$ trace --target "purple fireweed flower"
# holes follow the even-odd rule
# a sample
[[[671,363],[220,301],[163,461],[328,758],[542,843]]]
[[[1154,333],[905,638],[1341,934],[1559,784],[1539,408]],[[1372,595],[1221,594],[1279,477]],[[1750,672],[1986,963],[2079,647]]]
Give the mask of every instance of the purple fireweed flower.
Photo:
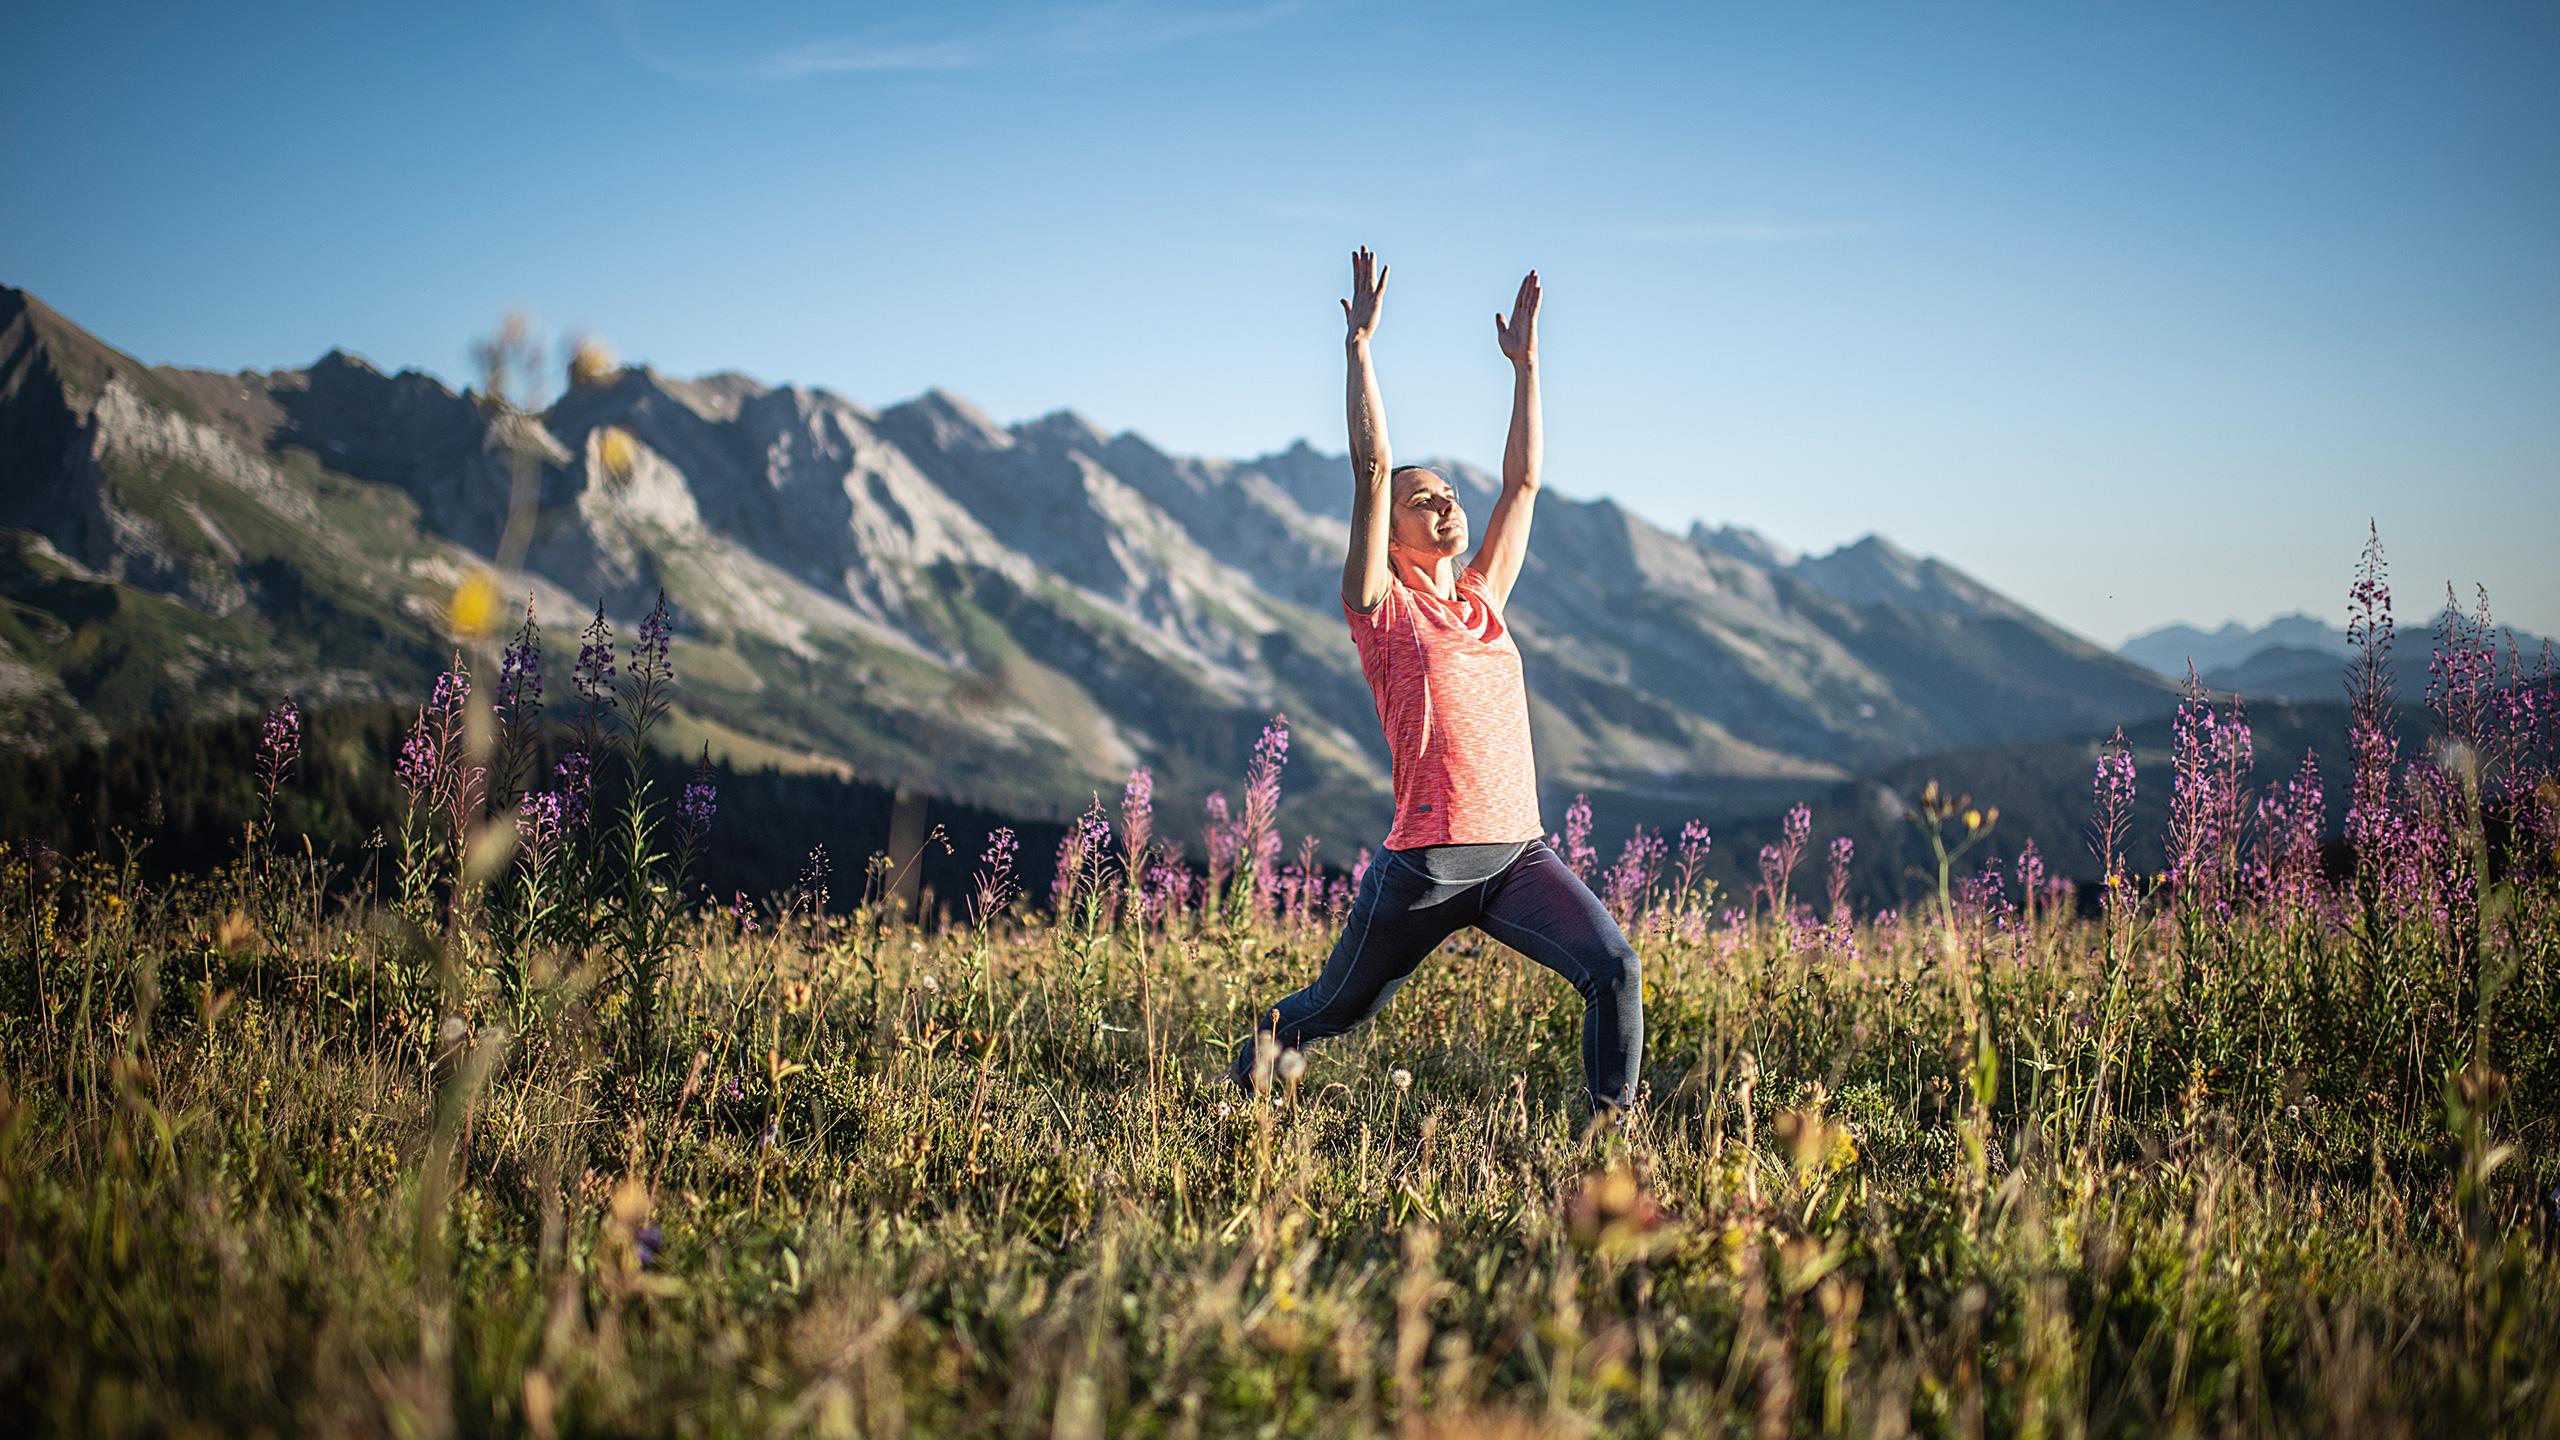
[[[631,651],[631,665],[634,679],[643,685],[664,686],[673,680],[670,656],[672,625],[666,594],[661,587],[655,605],[643,621]]]
[[[2498,677],[2498,661],[2485,587],[2480,589],[2477,615],[2466,619],[2448,583],[2445,608],[2438,622],[2436,644],[2430,656],[2427,701],[2443,734],[2481,752],[2487,747]]]
[[[616,705],[615,687],[616,665],[611,626],[606,618],[603,605],[599,603],[595,616],[581,632],[582,641],[579,658],[573,670],[573,678],[580,697],[593,710],[610,710]]]
[[[2099,865],[2110,904],[2131,885],[2123,857],[2136,795],[2136,770],[2132,754],[2120,727],[2098,753],[2092,784],[2091,852]]]
[[[2226,911],[2242,845],[2248,808],[2243,786],[2253,759],[2252,735],[2237,697],[2228,716],[2218,713],[2190,664],[2187,689],[2173,724],[2174,775],[2169,843],[2169,879],[2181,897],[2219,912]]]
[[[1604,888],[1606,906],[1625,923],[1632,923],[1638,906],[1658,877],[1666,844],[1657,832],[1650,832],[1639,826],[1623,846],[1621,855],[1612,867]]]
[[[1712,848],[1712,839],[1708,822],[1694,818],[1684,823],[1679,837],[1678,856],[1678,889],[1679,903],[1684,906],[1691,904],[1698,891],[1698,883]]]
[[[1070,827],[1061,837],[1054,862],[1051,901],[1052,913],[1062,916],[1066,913],[1079,880],[1083,866],[1083,833],[1080,827]]]
[[[275,709],[268,712],[263,727],[260,747],[259,772],[264,793],[271,800],[287,772],[299,754],[301,743],[301,718],[295,702],[289,696]]]
[[[692,781],[685,786],[678,803],[678,825],[681,838],[687,843],[698,842],[708,830],[716,812],[717,793],[706,751],[705,758],[698,764]]]
[[[404,739],[399,758],[395,766],[395,777],[413,799],[423,796],[433,788],[439,774],[438,747],[434,734],[430,729],[426,711],[422,708],[413,726]]]
[[[2404,828],[2392,802],[2399,743],[2393,724],[2393,676],[2389,656],[2396,632],[2378,527],[2369,526],[2369,540],[2350,591],[2349,637],[2357,652],[2349,671],[2350,745],[2353,768],[2345,831],[2356,858],[2359,889],[2368,904],[2376,903],[2382,890],[2395,883],[2403,868]]]
[[[1758,859],[1762,888],[1771,903],[1773,917],[1783,918],[1789,880],[1810,838],[1811,816],[1809,807],[1800,803],[1790,808],[1783,820],[1780,842],[1762,847]]]
[[[977,921],[981,923],[1008,904],[1013,896],[1012,871],[1019,844],[1016,834],[1011,827],[998,827],[990,832],[975,880],[974,907]]]
[[[1231,873],[1241,849],[1242,831],[1231,819],[1228,802],[1222,791],[1211,792],[1204,802],[1204,836],[1208,860],[1207,889],[1213,893],[1219,890],[1225,878]]]
[[[1062,915],[1075,897],[1079,887],[1089,881],[1098,887],[1102,882],[1102,871],[1111,837],[1111,828],[1103,814],[1097,791],[1091,805],[1061,837],[1052,892],[1053,904]]]
[[[2295,777],[2280,790],[2270,789],[2257,803],[2256,857],[2248,878],[2261,901],[2281,915],[2289,918],[2311,907],[2319,884],[2319,848],[2324,818],[2323,794],[2314,753],[2306,751]]]
[[[1140,766],[1132,770],[1125,787],[1121,810],[1126,849],[1126,864],[1130,873],[1139,875],[1144,855],[1151,840],[1154,779],[1148,767]]]
[[[1151,925],[1171,914],[1179,914],[1186,908],[1193,886],[1193,875],[1179,859],[1156,862],[1148,868],[1142,885],[1141,912],[1143,919]]]
[[[1369,847],[1363,846],[1359,852],[1350,873],[1350,881],[1352,889],[1356,893],[1373,861],[1374,855]]]
[[[1560,848],[1563,857],[1574,874],[1587,882],[1598,860],[1597,850],[1587,842],[1593,826],[1593,815],[1585,793],[1578,793],[1568,811]]]
[[[1844,922],[1848,914],[1847,895],[1851,866],[1854,856],[1854,841],[1846,835],[1834,838],[1829,847],[1829,872],[1826,895],[1830,917],[1836,922]]]
[[[1253,904],[1257,914],[1269,914],[1277,879],[1275,863],[1280,842],[1276,823],[1288,743],[1288,728],[1285,714],[1275,714],[1264,728],[1248,768],[1244,813],[1241,824],[1239,859],[1249,856],[1254,864]]]
[[[533,636],[532,612],[528,606],[526,622],[517,639],[509,643],[503,651],[496,700],[497,711],[504,717],[529,716],[539,712],[543,694],[540,646]]]
[[[2008,930],[2012,925],[2017,912],[2008,899],[1998,856],[1987,856],[1977,874],[1959,881],[1957,899],[1960,912],[1983,919],[1995,930]]]
[[[569,793],[583,798],[591,792],[594,775],[593,755],[581,748],[571,748],[563,753],[554,768],[554,773]]]
[[[557,791],[527,792],[519,799],[517,821],[524,847],[518,851],[520,861],[529,869],[538,869],[548,861],[562,837],[571,827],[570,812],[571,798]]]
[[[1102,810],[1097,793],[1090,808],[1079,817],[1079,829],[1088,853],[1098,853],[1108,848],[1113,829]]]

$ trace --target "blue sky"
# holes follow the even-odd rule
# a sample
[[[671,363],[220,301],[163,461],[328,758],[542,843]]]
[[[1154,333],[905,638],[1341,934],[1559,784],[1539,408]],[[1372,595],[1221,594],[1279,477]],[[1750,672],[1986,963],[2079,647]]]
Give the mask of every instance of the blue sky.
[[[301,366],[334,345],[462,382],[471,339],[520,306],[550,335],[584,328],[675,374],[736,369],[884,405],[939,384],[1012,421],[1065,406],[1178,451],[1250,456],[1305,437],[1342,449],[1340,307],[1353,246],[1373,245],[1394,269],[1378,352],[1397,451],[1498,463],[1509,389],[1490,323],[1528,266],[1543,275],[1549,483],[1566,495],[1609,495],[1665,526],[1737,522],[1813,550],[1875,531],[1953,562],[2105,644],[2164,622],[2342,613],[2367,517],[2380,521],[2405,619],[2450,581],[2486,583],[2501,619],[2560,634],[2560,84],[2560,8],[2546,5],[1382,6],[1340,3],[701,7],[628,2],[510,7],[14,7],[0,27],[12,79],[0,93],[0,274],[142,360],[226,369]]]

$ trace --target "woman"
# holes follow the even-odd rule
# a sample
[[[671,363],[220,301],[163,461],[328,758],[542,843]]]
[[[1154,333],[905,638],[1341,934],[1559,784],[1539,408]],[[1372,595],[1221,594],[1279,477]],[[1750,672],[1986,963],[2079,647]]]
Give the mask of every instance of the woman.
[[[1256,1034],[1237,1050],[1230,1076],[1250,1093],[1265,1093],[1279,1052],[1351,1029],[1376,1013],[1426,955],[1462,926],[1472,925],[1566,977],[1585,999],[1582,1061],[1591,1110],[1620,1123],[1632,1104],[1643,1045],[1638,956],[1600,902],[1546,842],[1540,814],[1519,651],[1501,617],[1522,565],[1540,478],[1541,434],[1535,329],[1541,289],[1534,270],[1521,283],[1511,316],[1495,315],[1498,343],[1514,369],[1514,395],[1503,477],[1482,544],[1463,570],[1451,568],[1467,537],[1467,519],[1447,478],[1421,466],[1392,467],[1371,349],[1388,272],[1365,247],[1353,258],[1354,296],[1343,302],[1348,324],[1348,416],[1355,491],[1341,597],[1391,754],[1396,815],[1321,976],[1257,1018]]]

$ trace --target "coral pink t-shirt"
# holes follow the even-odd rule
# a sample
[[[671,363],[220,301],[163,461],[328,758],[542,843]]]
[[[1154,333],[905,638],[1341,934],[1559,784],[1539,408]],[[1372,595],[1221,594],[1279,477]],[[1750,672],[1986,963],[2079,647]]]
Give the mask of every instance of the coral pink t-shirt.
[[[1396,815],[1383,846],[1398,849],[1437,844],[1518,842],[1543,837],[1520,654],[1476,567],[1467,565],[1456,578],[1456,599],[1448,602],[1392,576],[1383,599],[1366,614],[1342,602],[1390,749]]]

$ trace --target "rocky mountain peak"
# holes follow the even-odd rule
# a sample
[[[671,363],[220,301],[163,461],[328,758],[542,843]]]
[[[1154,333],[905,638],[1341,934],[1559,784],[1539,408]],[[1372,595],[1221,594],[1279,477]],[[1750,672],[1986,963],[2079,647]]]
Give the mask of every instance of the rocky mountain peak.
[[[1012,448],[1014,437],[974,404],[940,387],[934,387],[907,401],[891,406],[880,414],[884,425],[908,429],[935,447],[944,449],[1001,450]]]

